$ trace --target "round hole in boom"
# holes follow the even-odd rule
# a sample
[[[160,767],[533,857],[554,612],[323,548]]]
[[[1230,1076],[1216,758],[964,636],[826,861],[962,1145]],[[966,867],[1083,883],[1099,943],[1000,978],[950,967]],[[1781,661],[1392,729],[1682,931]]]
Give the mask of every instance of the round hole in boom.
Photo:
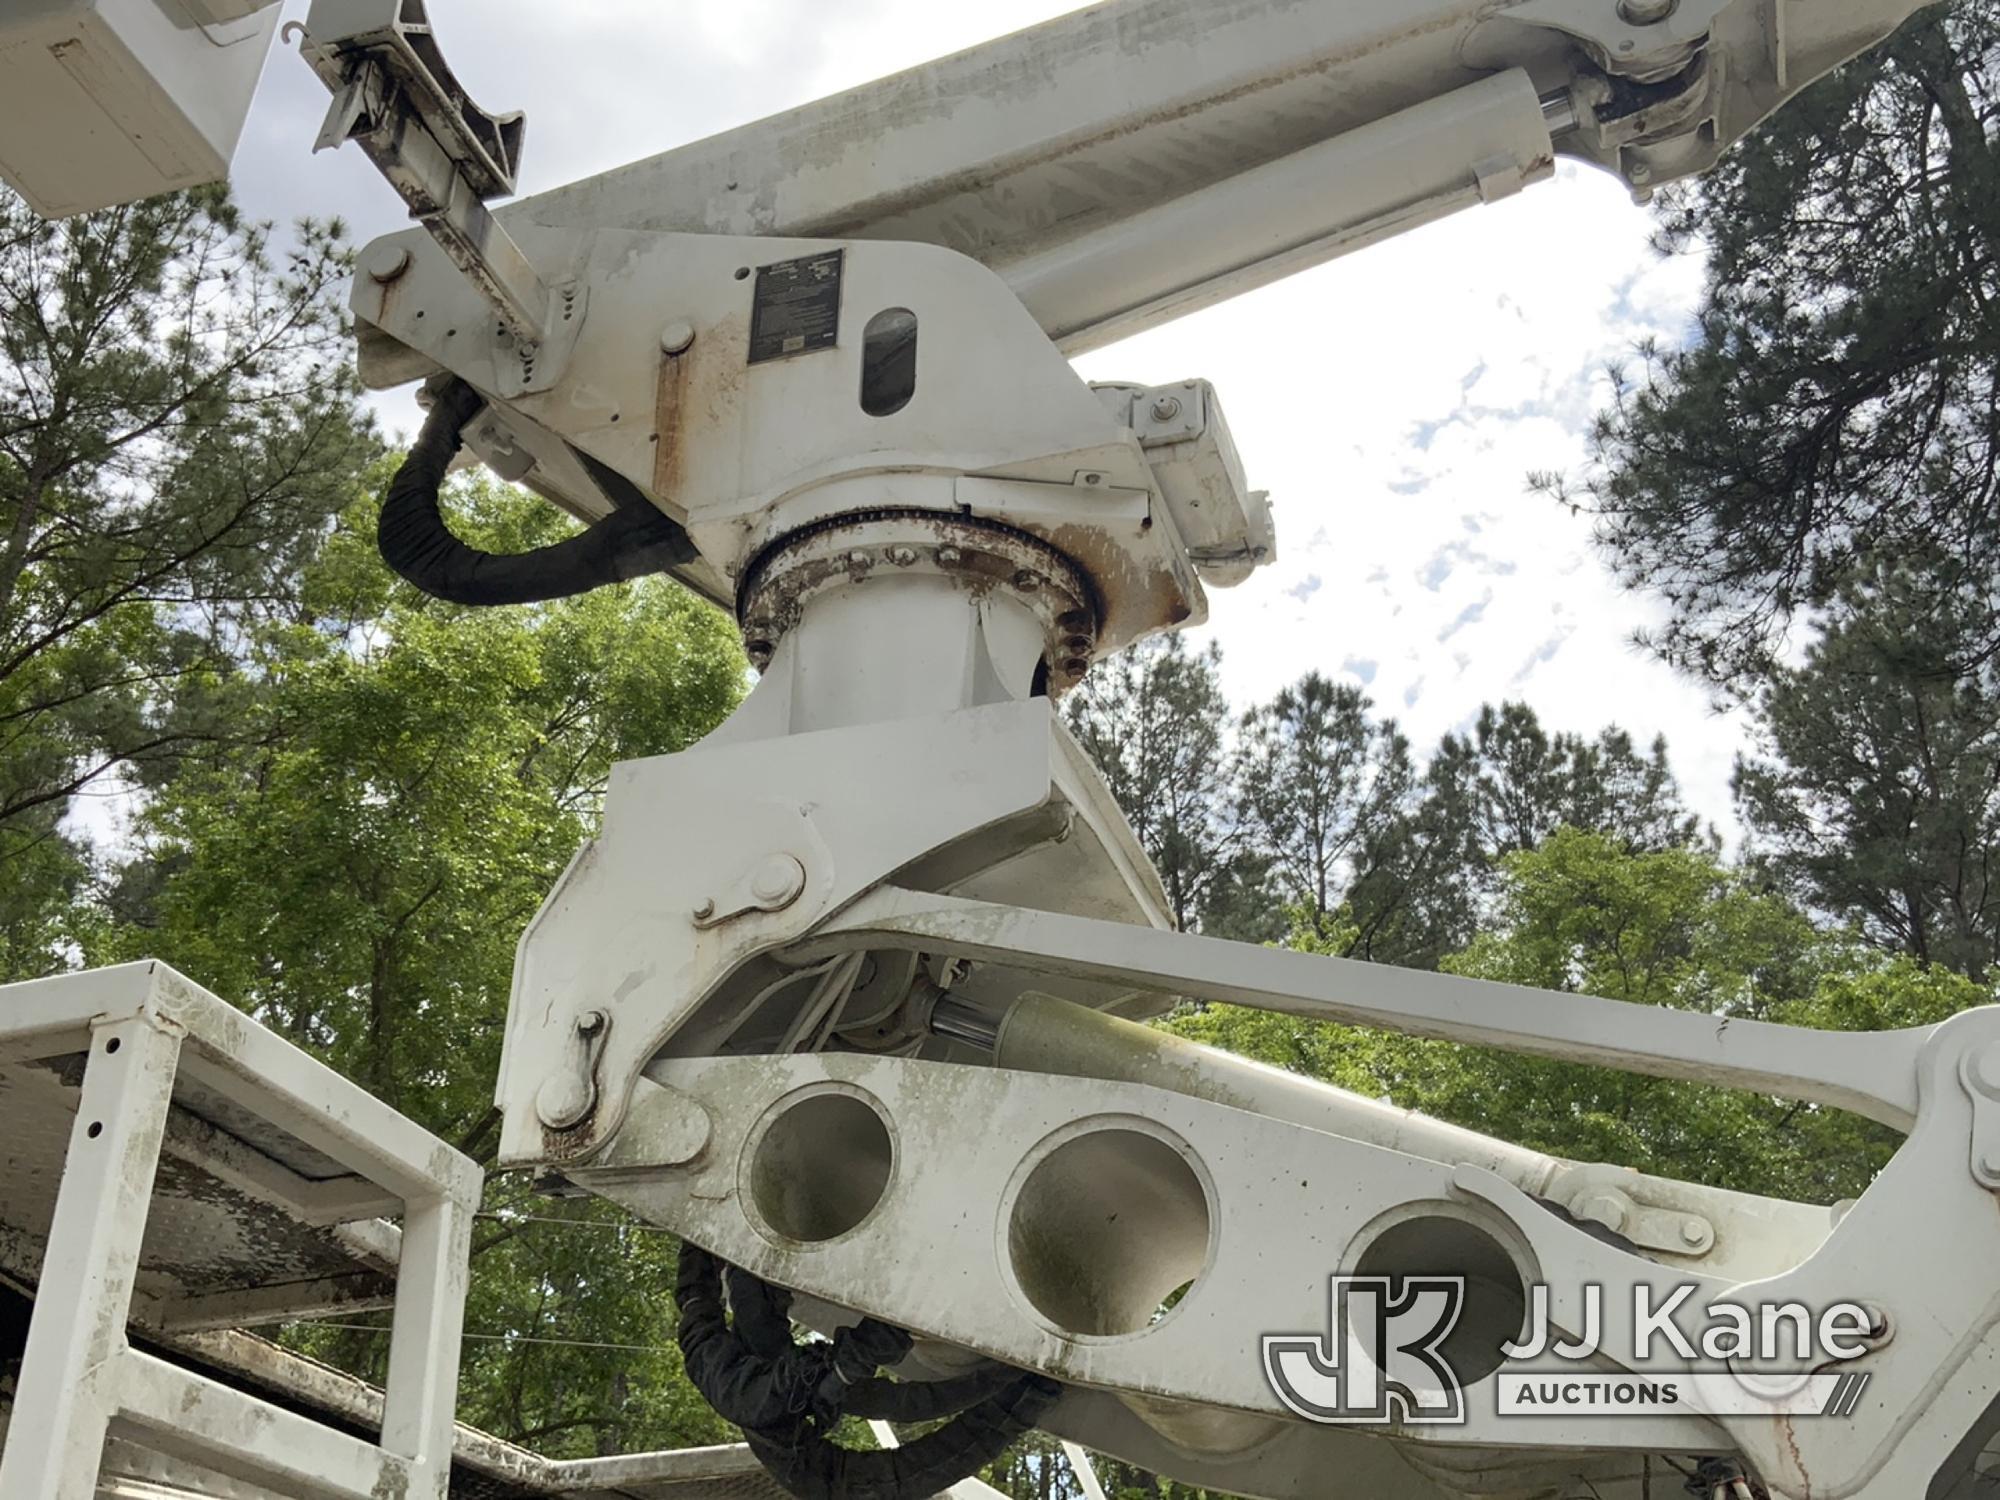
[[[1013,1278],[1022,1295],[1051,1326],[1074,1337],[1119,1337],[1145,1333],[1183,1304],[1209,1261],[1213,1218],[1210,1195],[1186,1147],[1138,1123],[1100,1126],[1072,1135],[1041,1155],[1020,1179],[1006,1214],[1007,1251]]]
[[[1470,1386],[1497,1371],[1506,1360],[1502,1345],[1525,1334],[1528,1308],[1527,1281],[1511,1252],[1492,1232],[1466,1218],[1440,1213],[1418,1213],[1389,1224],[1370,1240],[1356,1262],[1353,1275],[1388,1277],[1393,1297],[1399,1295],[1404,1279],[1417,1276],[1465,1279],[1465,1300],[1456,1324],[1439,1346],[1439,1352],[1463,1386]]]
[[[749,1199],[766,1227],[782,1239],[811,1244],[833,1240],[861,1226],[885,1197],[893,1174],[895,1151],[889,1128],[873,1103],[858,1093],[838,1086],[799,1093],[781,1102],[753,1137],[748,1148]]]

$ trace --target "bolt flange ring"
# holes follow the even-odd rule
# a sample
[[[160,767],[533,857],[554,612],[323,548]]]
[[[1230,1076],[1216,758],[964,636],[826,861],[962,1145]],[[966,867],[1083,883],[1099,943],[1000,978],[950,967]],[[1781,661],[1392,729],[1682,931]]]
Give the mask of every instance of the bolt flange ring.
[[[738,614],[746,651],[760,670],[768,664],[779,643],[799,622],[810,602],[824,593],[877,579],[918,576],[946,577],[976,597],[1003,592],[1029,610],[1042,627],[1050,693],[1055,697],[1083,680],[1095,655],[1099,617],[1090,586],[1080,570],[1049,544],[1005,525],[968,516],[916,510],[880,510],[838,516],[782,538],[764,551],[746,573],[738,597]]]

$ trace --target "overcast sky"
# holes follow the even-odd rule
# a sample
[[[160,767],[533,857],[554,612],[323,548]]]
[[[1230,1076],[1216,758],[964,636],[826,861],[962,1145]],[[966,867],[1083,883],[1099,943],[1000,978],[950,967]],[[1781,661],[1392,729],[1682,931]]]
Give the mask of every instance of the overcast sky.
[[[1698,262],[1658,260],[1648,248],[1649,218],[1610,176],[1565,163],[1556,181],[1079,360],[1086,377],[1156,383],[1201,376],[1216,383],[1254,486],[1272,491],[1283,557],[1240,590],[1215,594],[1211,634],[1222,643],[1230,695],[1244,707],[1312,668],[1360,682],[1424,750],[1491,700],[1524,699],[1553,727],[1591,733],[1614,721],[1644,741],[1663,731],[1694,805],[1729,832],[1728,775],[1742,724],[1713,714],[1705,693],[1630,647],[1633,629],[1657,618],[1657,606],[1620,590],[1590,549],[1588,523],[1526,487],[1530,470],[1578,471],[1606,368],[1647,335],[1684,338],[1700,283]],[[430,0],[430,12],[461,80],[485,108],[528,111],[524,190],[550,188],[1071,10],[1062,0],[991,0],[973,7],[918,0],[566,0]],[[247,210],[272,220],[339,213],[362,239],[402,227],[401,205],[356,149],[309,155],[328,95],[294,52],[274,55],[237,162],[237,193]],[[382,406],[391,430],[414,427],[414,403],[395,393]],[[288,0],[286,17],[304,19],[305,0]]]

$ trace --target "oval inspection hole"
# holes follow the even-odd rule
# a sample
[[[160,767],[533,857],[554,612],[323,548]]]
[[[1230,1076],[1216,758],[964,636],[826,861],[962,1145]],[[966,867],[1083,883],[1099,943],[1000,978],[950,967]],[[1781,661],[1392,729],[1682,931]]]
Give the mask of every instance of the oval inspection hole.
[[[121,1049],[122,1043],[119,1038],[113,1037],[106,1042],[106,1054],[115,1054]]]
[[[99,1138],[102,1134],[104,1128],[102,1122],[93,1122],[88,1127],[86,1132],[88,1137],[93,1140]]]
[[[802,1243],[819,1243],[836,1238],[859,1226],[885,1197],[893,1170],[894,1147],[887,1125],[869,1102],[848,1093],[826,1092],[804,1097],[784,1108],[755,1143],[750,1169],[751,1198],[761,1218],[776,1234]]]
[[[1151,1134],[1127,1128],[1106,1128],[1069,1140],[1052,1151],[1028,1173],[1013,1204],[1008,1225],[1008,1252],[1017,1285],[1036,1310],[1055,1327],[1073,1336],[1106,1337],[1138,1334],[1162,1321],[1190,1292],[1207,1262],[1212,1216],[1203,1182],[1180,1150]]]
[[[906,308],[890,308],[875,315],[864,328],[861,395],[861,407],[869,416],[886,417],[904,409],[915,396],[917,377],[918,320],[915,314]]]

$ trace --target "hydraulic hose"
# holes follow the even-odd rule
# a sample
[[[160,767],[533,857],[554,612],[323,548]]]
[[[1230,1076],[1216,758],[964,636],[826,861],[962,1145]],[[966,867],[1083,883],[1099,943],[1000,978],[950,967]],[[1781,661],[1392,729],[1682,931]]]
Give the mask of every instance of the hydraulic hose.
[[[1055,1402],[1062,1388],[1045,1378],[992,1363],[954,1379],[932,1383],[890,1381],[876,1371],[901,1361],[911,1348],[909,1335],[871,1318],[827,1341],[802,1346],[792,1342],[788,1294],[690,1244],[683,1244],[677,1277],[678,1337],[689,1379],[718,1412],[744,1430],[750,1447],[770,1474],[800,1500],[926,1500],[991,1464]],[[844,1415],[914,1423],[952,1416],[944,1426],[898,1449],[870,1452],[843,1449],[827,1437]]]
[[[1032,1428],[1060,1395],[1059,1385],[1037,1375],[1019,1375],[1001,1394],[975,1406],[942,1427],[899,1448],[866,1452],[841,1448],[810,1427],[788,1442],[778,1442],[758,1432],[746,1432],[746,1441],[769,1473],[799,1500],[923,1500],[941,1494],[998,1459],[1016,1439]]]
[[[493,554],[471,547],[453,533],[441,509],[440,492],[447,469],[460,448],[462,431],[483,406],[483,397],[454,376],[436,390],[434,403],[415,445],[387,490],[378,527],[378,546],[383,559],[397,574],[431,597],[469,606],[517,605],[566,598],[696,561],[698,554],[682,526],[647,504],[622,507],[577,536],[520,554]]]
[[[847,1416],[909,1424],[928,1422],[961,1412],[998,1394],[1020,1379],[1020,1371],[989,1361],[962,1375],[932,1382],[888,1380],[850,1364],[839,1393],[840,1410]],[[789,1317],[791,1295],[730,1264],[722,1272],[733,1333],[754,1357],[775,1364],[796,1353]],[[877,1324],[879,1343],[857,1345],[858,1352],[887,1362],[907,1354],[908,1341],[898,1332]]]

